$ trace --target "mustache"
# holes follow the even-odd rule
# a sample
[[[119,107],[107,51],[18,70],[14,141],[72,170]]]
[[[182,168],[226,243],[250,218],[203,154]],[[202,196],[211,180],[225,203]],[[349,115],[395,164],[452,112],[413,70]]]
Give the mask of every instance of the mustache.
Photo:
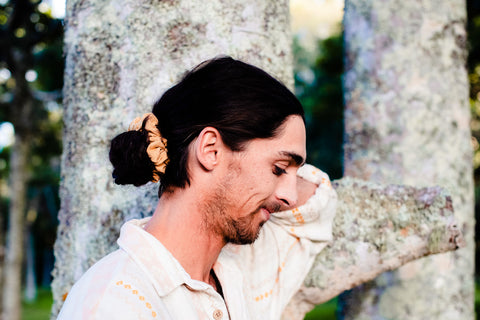
[[[270,213],[273,213],[281,211],[282,206],[280,204],[276,203],[274,204],[266,204],[260,207],[259,206],[259,211],[262,207],[263,208],[267,209]]]

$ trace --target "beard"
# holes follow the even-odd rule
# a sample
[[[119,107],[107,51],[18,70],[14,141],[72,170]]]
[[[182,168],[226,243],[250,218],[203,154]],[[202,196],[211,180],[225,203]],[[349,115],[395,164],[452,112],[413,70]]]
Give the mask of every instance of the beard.
[[[202,201],[201,209],[203,213],[203,224],[207,231],[214,233],[222,238],[225,243],[242,244],[251,244],[258,238],[261,228],[266,221],[261,218],[261,208],[269,208],[269,212],[275,212],[280,209],[278,204],[261,204],[253,211],[246,215],[239,218],[235,218],[230,214],[236,210],[234,204],[238,201],[232,196],[237,194],[235,187],[230,176],[216,186],[214,190]]]
[[[230,206],[233,200],[227,197],[224,188],[221,187],[214,191],[212,196],[204,201],[202,206],[203,216],[203,222],[206,229],[211,232],[222,237],[225,243],[242,244],[252,244],[258,237],[261,227],[264,223],[264,221],[259,222],[257,217],[260,213],[260,208],[249,214],[243,217],[235,219],[228,214]]]
[[[265,222],[264,220],[260,221],[261,222],[255,224],[255,217],[260,214],[260,209],[255,212],[243,217],[236,220],[230,218],[228,232],[223,233],[224,240],[226,243],[241,244],[251,244],[258,238],[261,228]]]

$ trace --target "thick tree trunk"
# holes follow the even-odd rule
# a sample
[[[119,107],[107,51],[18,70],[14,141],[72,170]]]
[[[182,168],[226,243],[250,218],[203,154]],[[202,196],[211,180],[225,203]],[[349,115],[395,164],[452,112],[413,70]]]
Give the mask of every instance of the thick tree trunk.
[[[382,183],[406,184],[419,187],[438,185],[448,188],[451,192],[456,218],[467,243],[466,247],[455,252],[427,258],[407,265],[394,272],[384,274],[372,283],[362,286],[342,296],[343,319],[473,319],[474,272],[473,211],[473,187],[469,119],[468,87],[466,69],[466,36],[465,29],[466,13],[464,1],[413,0],[395,1],[347,0],[344,19],[346,52],[345,97],[346,115],[345,175]]]
[[[27,162],[29,151],[29,140],[20,134],[16,133],[11,155],[10,180],[11,190],[6,252],[4,269],[3,302],[3,308],[2,319],[16,320],[20,320],[21,312],[21,294],[22,264],[24,252],[24,230],[26,193],[27,171]]]
[[[289,86],[293,87],[288,1],[220,0],[205,1],[191,0],[147,2],[131,0],[110,1],[72,0],[67,3],[67,28],[65,38],[66,60],[64,95],[65,115],[64,149],[62,160],[61,206],[57,241],[55,247],[56,262],[52,287],[54,298],[52,317],[56,315],[71,286],[89,266],[116,247],[115,243],[120,226],[125,220],[152,214],[156,203],[158,186],[153,184],[138,188],[113,185],[108,154],[109,142],[116,135],[125,130],[132,119],[151,109],[154,101],[186,71],[203,60],[222,54],[228,54],[259,66],[275,75]]]

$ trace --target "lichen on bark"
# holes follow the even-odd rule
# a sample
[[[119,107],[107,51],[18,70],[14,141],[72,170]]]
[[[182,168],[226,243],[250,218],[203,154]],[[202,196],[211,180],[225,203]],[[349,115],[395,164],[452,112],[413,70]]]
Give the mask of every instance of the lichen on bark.
[[[473,319],[473,264],[474,260],[472,152],[470,142],[468,87],[465,65],[466,61],[465,3],[461,1],[437,1],[429,0],[387,1],[347,0],[344,17],[346,66],[344,81],[346,106],[345,115],[346,136],[345,153],[345,175],[386,184],[406,184],[418,187],[438,185],[450,190],[458,226],[465,237],[466,247],[453,253],[433,257],[408,265],[393,273],[379,278],[376,286],[366,285],[343,296],[344,319],[374,318],[379,319]],[[431,246],[436,246],[435,236],[431,235]],[[423,288],[433,288],[433,293]]]
[[[389,185],[382,185],[351,178],[343,178],[332,183],[338,194],[339,202],[333,226],[333,240],[316,258],[314,265],[305,279],[304,286],[289,304],[283,319],[303,319],[304,314],[316,304],[325,302],[343,292],[374,278],[383,272],[397,268],[412,260],[428,255],[449,251],[465,246],[465,242],[455,221],[451,198],[448,192],[439,187],[416,188],[411,186]]]

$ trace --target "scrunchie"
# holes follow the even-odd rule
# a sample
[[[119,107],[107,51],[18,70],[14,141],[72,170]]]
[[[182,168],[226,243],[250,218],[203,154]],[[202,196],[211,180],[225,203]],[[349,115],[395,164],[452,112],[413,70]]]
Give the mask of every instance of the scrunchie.
[[[133,120],[128,129],[128,131],[138,131],[142,128],[142,124],[146,118],[144,129],[148,134],[149,143],[147,149],[147,153],[153,164],[155,168],[153,174],[152,182],[158,182],[160,179],[160,174],[163,174],[169,161],[167,154],[167,139],[163,138],[160,132],[157,127],[158,123],[157,117],[152,113],[145,113],[142,117],[138,117]]]

